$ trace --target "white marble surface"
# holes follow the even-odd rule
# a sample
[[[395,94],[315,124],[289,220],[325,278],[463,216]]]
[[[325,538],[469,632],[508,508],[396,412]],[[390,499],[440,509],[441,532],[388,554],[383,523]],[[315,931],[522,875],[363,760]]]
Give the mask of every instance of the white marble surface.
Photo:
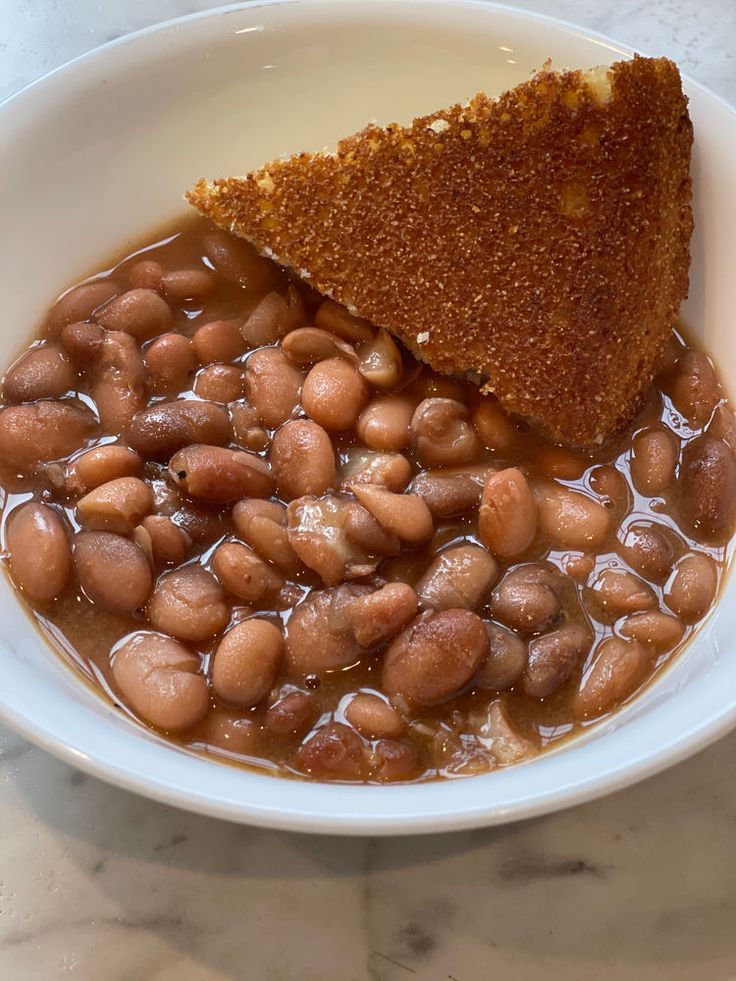
[[[310,838],[241,828],[181,813],[110,787],[64,765],[0,727],[0,978],[21,981],[75,977],[84,981],[209,981],[217,979],[332,981],[496,981],[731,981],[736,978],[736,734],[690,761],[638,787],[566,813],[502,829],[429,838],[387,840]],[[727,0],[520,0],[519,5],[579,22],[655,53],[665,53],[728,99],[736,98],[736,1]],[[100,43],[156,21],[217,5],[199,0],[0,0],[0,99],[63,61]]]

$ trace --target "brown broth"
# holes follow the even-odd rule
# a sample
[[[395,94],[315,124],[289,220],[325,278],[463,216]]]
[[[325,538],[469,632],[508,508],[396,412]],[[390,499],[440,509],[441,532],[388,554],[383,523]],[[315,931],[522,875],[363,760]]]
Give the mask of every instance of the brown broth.
[[[530,743],[525,756],[558,744],[611,713],[580,720],[572,712],[572,702],[599,642],[616,634],[621,623],[596,620],[585,608],[582,617],[596,638],[586,659],[551,696],[541,699],[526,695],[519,685],[498,693],[474,687],[440,705],[412,714],[406,736],[419,755],[414,779],[471,774],[502,765],[479,739],[471,721],[486,712],[490,703],[500,700],[511,726]],[[602,569],[627,566],[616,550],[618,531],[635,521],[656,522],[672,532],[676,558],[693,549],[710,555],[717,564],[720,585],[732,550],[730,533],[713,542],[697,541],[682,530],[680,488],[676,479],[660,497],[646,497],[635,491],[629,472],[633,434],[658,421],[675,435],[680,451],[703,430],[690,428],[665,391],[670,367],[656,383],[639,415],[618,437],[593,451],[572,451],[581,473],[573,479],[558,479],[561,485],[583,491],[609,508],[612,532],[592,556],[589,584]],[[48,604],[27,607],[48,641],[83,677],[132,716],[112,676],[111,653],[126,635],[147,625],[144,610],[130,616],[113,613],[92,604],[73,579],[63,593]],[[182,734],[162,734],[185,748],[232,762],[304,778],[294,756],[301,741],[271,734],[263,726],[269,699],[249,709],[222,704],[210,687],[211,710],[203,721]],[[158,509],[188,531],[194,543],[187,560],[209,566],[213,547],[228,537],[238,538],[230,517],[230,507],[191,503],[167,485],[165,464],[147,461],[144,474],[160,502]],[[370,653],[348,668],[314,680],[292,677],[283,665],[273,691],[310,690],[318,709],[314,729],[330,721],[344,722],[348,696],[357,691],[381,691],[381,653]],[[203,256],[202,237],[211,227],[200,219],[186,218],[92,279],[109,278],[125,290],[130,268],[143,258],[156,260],[167,270],[213,267]],[[433,539],[425,546],[382,561],[375,576],[415,584],[440,549],[451,544],[479,542],[477,512],[463,517],[437,522]],[[52,503],[62,511],[73,533],[80,529],[73,502],[54,486],[62,467],[53,465],[22,476],[6,466],[1,468],[3,536],[7,517],[19,504],[32,499]],[[199,325],[218,319],[246,319],[260,298],[217,276],[217,288],[206,303],[174,305],[174,329],[190,338]],[[520,420],[512,419],[515,433],[512,449],[504,456],[485,449],[472,463],[521,467],[532,482],[550,479],[544,461],[559,450]],[[626,482],[628,502],[609,501],[596,493],[595,473],[600,466],[614,467]],[[562,572],[574,550],[555,548],[539,534],[522,558],[524,563],[545,560]],[[260,609],[231,597],[231,626],[258,613],[286,626],[292,609]],[[645,678],[624,701],[636,696],[689,641],[698,624],[687,624],[681,644],[652,658]],[[425,369],[412,385],[443,391],[448,382]],[[295,578],[302,597],[321,585],[318,575],[308,570]],[[474,384],[452,383],[470,407],[480,399]],[[357,441],[356,436],[339,434],[333,441],[341,460]],[[205,675],[219,637],[192,648],[202,654]],[[81,374],[70,396],[91,404],[87,381]],[[681,333],[673,332],[671,362],[690,347]],[[218,711],[221,724],[242,723],[226,736],[212,734]],[[662,583],[649,582],[657,597],[657,608],[666,610]],[[422,467],[410,449],[406,451],[415,475]],[[585,586],[574,585],[578,600],[585,603]],[[305,292],[307,310],[314,311],[314,295]],[[366,741],[366,753],[375,751],[375,742]],[[177,396],[194,397],[190,388]],[[488,606],[477,612],[488,618]],[[116,440],[108,434],[99,443]],[[278,273],[283,286],[287,274]]]

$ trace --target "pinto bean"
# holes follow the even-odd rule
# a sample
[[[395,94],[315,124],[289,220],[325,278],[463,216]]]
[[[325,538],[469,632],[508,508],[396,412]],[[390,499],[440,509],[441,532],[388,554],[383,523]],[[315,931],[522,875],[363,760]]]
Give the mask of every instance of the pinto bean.
[[[369,397],[369,387],[355,367],[343,358],[329,358],[314,365],[305,379],[302,391],[302,402],[305,412],[318,424],[329,431],[341,431],[353,428]]]
[[[3,381],[3,397],[6,402],[27,402],[45,398],[59,398],[71,389],[74,383],[74,373],[67,356],[58,344],[44,343],[30,348],[9,369]]]
[[[491,599],[491,609],[494,617],[509,627],[525,634],[535,634],[544,631],[561,616],[561,605],[559,596],[560,586],[559,574],[544,566],[532,564],[515,567],[510,570],[495,589]]]
[[[318,308],[315,314],[315,325],[330,332],[351,343],[362,343],[371,341],[374,335],[374,330],[368,321],[353,315],[344,307],[331,300],[324,300]]]
[[[302,367],[310,366],[322,360],[338,358],[343,358],[353,365],[358,365],[358,357],[353,347],[333,334],[320,328],[312,327],[301,327],[289,332],[283,339],[281,343],[281,348],[284,354],[293,362]]]
[[[436,610],[459,609],[475,610],[486,602],[488,592],[499,576],[498,565],[492,556],[484,549],[476,545],[466,544],[447,549],[434,560],[417,585],[417,593],[425,606]]]
[[[601,502],[606,508],[624,510],[630,506],[631,498],[631,492],[628,484],[622,473],[612,464],[595,467],[590,474],[590,488],[601,498]]]
[[[153,508],[153,494],[149,486],[137,477],[125,476],[103,483],[87,493],[77,504],[77,516],[81,525],[88,530],[117,532],[123,534],[129,534]]]
[[[62,295],[52,307],[47,320],[50,333],[54,335],[66,325],[89,320],[97,310],[118,294],[118,288],[111,280],[97,280],[78,286]]]
[[[422,707],[437,705],[460,693],[469,683],[487,654],[489,643],[482,619],[467,610],[448,610],[427,615],[417,619],[392,641],[385,654],[382,673],[382,688],[393,698]]]
[[[477,683],[481,688],[499,691],[510,688],[518,681],[527,665],[528,652],[526,643],[514,633],[491,621],[483,621],[488,635],[490,647],[487,655],[480,667],[477,676]]]
[[[528,651],[528,663],[523,679],[523,691],[529,696],[535,698],[544,698],[549,696],[568,680],[581,663],[590,647],[591,641],[590,633],[575,623],[567,623],[550,632],[534,638],[530,641]]]
[[[508,454],[518,439],[518,435],[510,419],[498,401],[492,396],[487,396],[476,404],[472,416],[472,424],[483,445],[491,451],[502,454]]]
[[[226,708],[220,705],[210,707],[203,721],[191,735],[196,735],[196,742],[204,745],[210,750],[219,755],[224,755],[228,758],[248,756],[254,757],[260,755],[263,751],[260,739],[260,727],[241,709]]]
[[[674,405],[694,428],[699,429],[705,426],[720,398],[720,389],[711,361],[703,352],[688,349],[679,359],[674,369],[672,380],[668,386]]]
[[[162,279],[164,274],[164,270],[160,263],[154,260],[141,260],[133,265],[129,270],[128,279],[131,288],[139,289],[152,289],[157,290],[160,288]]]
[[[562,446],[545,443],[534,451],[534,466],[536,470],[546,476],[566,480],[577,480],[582,476],[587,466],[588,462],[582,453]]]
[[[403,374],[403,360],[401,352],[390,334],[382,327],[371,340],[361,347],[359,368],[360,374],[372,385],[379,388],[391,388],[397,385]]]
[[[626,530],[622,541],[618,548],[619,553],[631,568],[648,580],[659,583],[664,582],[671,572],[675,559],[674,547],[664,528],[655,524],[633,523]]]
[[[411,486],[411,491],[423,498],[435,518],[448,518],[463,514],[479,506],[485,483],[492,471],[488,467],[477,466],[473,467],[449,468],[419,472]]]
[[[342,529],[347,540],[350,544],[364,550],[368,555],[397,556],[402,548],[398,537],[385,531],[365,507],[357,502],[350,502],[344,505],[342,519]]]
[[[104,531],[85,531],[76,536],[73,547],[74,564],[81,587],[92,602],[116,612],[131,613],[143,607],[149,597],[152,581],[150,566],[144,553],[136,543],[117,534]]]
[[[328,495],[320,498],[308,496],[292,502],[287,509],[289,541],[294,551],[304,564],[315,571],[326,585],[335,585],[347,579],[361,578],[373,572],[380,561],[379,557],[370,558],[361,550],[351,545],[344,534],[343,523],[344,501]]]
[[[179,639],[196,643],[207,641],[225,628],[231,614],[221,588],[215,577],[198,565],[188,565],[162,574],[156,583],[149,605],[149,620],[154,627]]]
[[[717,567],[712,559],[707,554],[691,552],[685,555],[677,562],[673,573],[665,589],[665,603],[684,623],[693,623],[701,619],[712,605],[716,593],[718,581]]]
[[[114,298],[94,314],[96,321],[108,331],[123,332],[140,339],[162,333],[171,327],[173,320],[172,310],[168,304],[156,291],[148,289],[133,289]]]
[[[214,655],[212,670],[212,682],[216,694],[225,701],[243,706],[254,706],[268,694],[275,680],[283,654],[283,639],[280,630],[269,621],[257,619],[250,619],[237,624],[228,631],[218,645]]]
[[[165,731],[177,732],[189,729],[207,715],[208,697],[206,680],[201,673],[201,658],[170,637],[150,631],[138,631],[129,635],[115,651],[113,659],[113,675],[115,683],[125,699],[144,720]]]
[[[396,493],[403,491],[411,477],[411,465],[405,456],[397,453],[383,453],[359,450],[348,451],[341,472],[341,487],[346,490],[354,483],[379,485]]]
[[[243,336],[248,345],[253,348],[271,344],[283,338],[292,331],[302,326],[306,321],[306,315],[301,297],[293,285],[290,285],[286,297],[275,291],[268,294],[261,299],[243,326],[242,330]],[[285,354],[290,357],[289,353],[285,350]]]
[[[147,374],[136,342],[128,333],[113,331],[107,333],[103,339],[93,371],[92,394],[99,413],[101,424],[105,432],[116,434],[122,433],[136,414],[142,410],[146,403],[146,388]]]
[[[313,673],[319,675],[336,670],[341,670],[359,661],[365,652],[354,637],[351,619],[353,600],[370,592],[368,587],[348,584],[311,593],[305,600],[294,608],[286,626],[286,656],[289,667],[293,673],[305,676]]]
[[[70,402],[40,401],[0,409],[0,459],[21,470],[32,469],[38,462],[55,460],[68,456],[93,436],[97,427],[94,417],[85,407]]]
[[[421,402],[417,407],[411,420],[411,432],[416,451],[423,465],[431,467],[456,466],[468,463],[479,454],[479,443],[474,430],[467,420],[468,412],[466,406],[461,402],[452,399],[430,398]]]
[[[718,406],[714,414],[712,421],[708,427],[707,434],[726,443],[732,451],[736,452],[736,417],[734,410],[730,404],[723,403]]]
[[[227,591],[249,603],[260,601],[269,594],[277,592],[284,584],[283,578],[270,566],[255,554],[253,550],[238,542],[225,542],[217,547],[212,557],[212,568],[219,581]]]
[[[47,505],[31,501],[15,509],[9,517],[7,528],[7,547],[12,577],[17,586],[35,602],[44,603],[54,599],[62,593],[69,579],[71,564],[71,551],[63,523],[56,511]]]
[[[172,303],[178,305],[190,301],[203,299],[212,293],[216,285],[215,277],[205,269],[182,269],[168,272],[164,274],[160,282],[160,286],[166,299]]]
[[[218,404],[193,400],[176,400],[176,401],[157,403],[139,412],[132,418],[125,435],[130,446],[144,458],[153,459],[165,459],[191,444],[222,446],[229,441],[231,434],[229,417],[226,409]]]
[[[269,707],[265,716],[265,726],[268,731],[282,738],[289,737],[302,736],[311,729],[317,717],[318,712],[314,697],[307,692],[292,689],[282,694],[280,698]]]
[[[63,326],[59,335],[60,345],[76,367],[82,369],[87,369],[95,362],[99,355],[106,332],[97,324],[86,322],[77,322]]]
[[[235,360],[245,353],[247,348],[241,332],[242,321],[236,319],[212,321],[204,324],[197,329],[192,337],[191,343],[195,357],[203,365],[219,362],[230,362]]]
[[[273,564],[285,575],[292,578],[303,568],[290,543],[286,526],[286,509],[281,505],[274,502],[257,500],[242,500],[233,507],[232,520],[239,537],[253,548],[260,556]]]
[[[299,769],[311,776],[331,780],[358,781],[365,778],[367,765],[366,748],[362,739],[353,729],[340,723],[331,722],[321,727],[302,744],[296,754],[296,762]]]
[[[100,445],[85,451],[70,462],[67,466],[65,476],[65,488],[68,493],[75,496],[86,493],[110,481],[125,477],[136,477],[141,473],[143,465],[137,453],[127,447],[117,444]]]
[[[678,459],[678,444],[673,434],[660,428],[646,429],[637,434],[633,442],[633,451],[631,461],[631,474],[634,485],[639,492],[646,495],[657,495],[667,488],[674,477]]]
[[[584,677],[579,690],[574,699],[573,708],[575,716],[580,719],[595,717],[609,710],[628,696],[638,687],[646,671],[648,658],[642,645],[635,641],[629,641],[616,637],[609,637],[601,642],[596,651],[591,667]]]
[[[647,611],[628,616],[621,625],[620,632],[625,637],[639,642],[646,648],[650,647],[658,654],[673,648],[681,641],[684,634],[683,624],[675,617],[659,611]]]
[[[510,720],[501,700],[496,700],[489,705],[487,711],[476,726],[476,731],[482,742],[490,747],[494,761],[501,766],[505,766],[518,763],[534,755],[539,749],[533,742],[522,735]]]
[[[484,486],[479,513],[479,535],[484,544],[495,554],[504,559],[517,558],[529,548],[535,538],[537,525],[537,511],[530,487],[524,475],[515,467],[489,474]]]
[[[380,739],[376,744],[371,755],[371,769],[373,778],[383,783],[395,781],[409,780],[416,775],[420,765],[419,756],[415,746],[408,741],[393,739]]]
[[[156,565],[178,565],[184,561],[193,541],[184,529],[180,528],[168,517],[161,515],[149,515],[143,518],[141,526],[146,532],[150,546],[152,562]]]
[[[707,540],[718,539],[731,530],[736,512],[736,462],[733,451],[722,441],[704,434],[688,443],[684,451],[679,483],[680,487],[680,509],[686,525],[695,536]]]
[[[381,487],[369,484],[364,485],[353,483],[351,489],[360,502],[389,534],[395,535],[407,545],[418,545],[431,537],[434,527],[431,513],[422,498],[414,494],[396,494]]]
[[[308,420],[294,420],[283,425],[274,436],[270,456],[271,465],[279,495],[290,501],[306,495],[319,496],[335,485],[336,472],[335,455],[330,438],[325,430],[317,424]]]
[[[227,503],[243,497],[268,497],[274,490],[274,481],[268,464],[256,455],[241,451],[236,451],[221,447],[195,444],[178,451],[171,459],[169,466],[169,478],[181,491],[194,499],[218,503]]]
[[[612,622],[620,616],[653,609],[657,604],[657,598],[650,586],[633,574],[623,569],[608,568],[602,571],[596,578],[590,590],[587,591],[588,602],[596,618],[604,622]]]
[[[254,247],[241,239],[222,231],[214,231],[203,239],[204,252],[218,274],[230,282],[240,287],[248,293],[259,295],[280,285],[281,277],[275,265],[268,260],[258,255]]]
[[[267,431],[259,425],[259,415],[255,408],[244,401],[237,401],[229,406],[229,410],[233,429],[233,442],[242,448],[257,452],[267,449],[271,443],[271,438]]]
[[[368,692],[358,692],[350,700],[344,712],[346,720],[362,735],[369,739],[392,739],[401,736],[405,729],[404,721],[394,707],[378,695]]]
[[[416,615],[418,603],[415,591],[406,583],[389,583],[374,592],[359,596],[353,602],[349,613],[349,617],[354,636],[362,648],[368,649],[383,644],[401,630]]]
[[[254,352],[247,360],[245,368],[245,387],[248,398],[258,412],[261,423],[268,428],[277,428],[293,417],[297,410],[302,393],[303,375],[285,356],[279,349],[266,348]]]
[[[599,548],[609,535],[611,526],[610,514],[601,504],[584,494],[559,485],[549,483],[542,487],[535,496],[537,503],[539,525],[540,531],[557,547],[586,550]]]
[[[413,399],[400,395],[384,395],[373,399],[362,411],[356,423],[356,431],[359,438],[370,449],[389,452],[401,452],[409,445],[411,434],[410,427],[414,409]]]
[[[158,338],[145,350],[144,359],[154,392],[158,394],[174,394],[186,388],[194,371],[197,361],[191,340],[178,333],[167,333]]]

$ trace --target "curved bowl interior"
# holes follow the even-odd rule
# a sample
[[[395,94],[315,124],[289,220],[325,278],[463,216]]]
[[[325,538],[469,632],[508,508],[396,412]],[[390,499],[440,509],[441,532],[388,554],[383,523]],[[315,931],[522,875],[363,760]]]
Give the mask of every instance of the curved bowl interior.
[[[50,75],[0,107],[4,144],[0,164],[0,210],[5,222],[0,247],[0,292],[3,308],[0,365],[9,363],[57,292],[148,231],[183,210],[182,193],[197,177],[240,173],[278,154],[324,146],[373,119],[407,121],[413,116],[468,97],[481,88],[495,94],[525,79],[550,56],[554,67],[588,67],[631,56],[632,51],[564,24],[480,2],[356,2],[352,0],[304,0],[224,9],[174,23],[107,46]],[[633,782],[696,750],[736,724],[735,583],[730,581],[718,606],[694,642],[660,680],[624,710],[565,748],[519,767],[471,779],[382,788],[294,782],[212,763],[177,749],[132,722],[90,691],[50,650],[31,625],[4,577],[0,577],[0,674],[0,716],[25,735],[82,768],[157,799],[234,820],[283,828],[336,833],[412,833],[492,824],[556,809]],[[685,318],[717,360],[730,388],[736,388],[736,340],[729,323],[736,303],[736,186],[732,162],[736,148],[736,116],[727,106],[696,85],[687,84],[695,127],[696,234],[691,294]]]

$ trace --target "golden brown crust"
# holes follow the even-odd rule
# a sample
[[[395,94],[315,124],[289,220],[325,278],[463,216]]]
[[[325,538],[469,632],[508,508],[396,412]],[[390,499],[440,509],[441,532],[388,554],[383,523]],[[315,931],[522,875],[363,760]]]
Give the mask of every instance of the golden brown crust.
[[[188,194],[189,201],[205,215],[307,277],[311,285],[397,335],[439,371],[455,374],[478,370],[507,408],[537,421],[552,437],[588,446],[615,432],[636,410],[660,362],[665,340],[686,294],[692,220],[689,170],[692,130],[677,68],[667,59],[635,58],[597,74],[543,72],[494,101],[479,93],[467,107],[455,106],[414,121],[411,126],[370,127],[341,141],[335,155],[302,153],[242,177],[198,183]]]

